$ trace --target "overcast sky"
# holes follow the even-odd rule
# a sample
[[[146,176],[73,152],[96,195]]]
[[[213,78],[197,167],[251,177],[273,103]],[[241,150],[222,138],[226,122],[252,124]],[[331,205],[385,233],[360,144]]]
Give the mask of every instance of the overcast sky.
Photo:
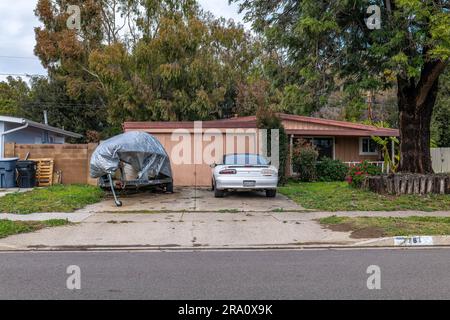
[[[34,55],[33,51],[35,43],[34,34],[34,28],[40,24],[34,14],[34,10],[37,0],[0,0],[0,81],[4,80],[8,74],[46,74],[39,61]],[[198,0],[205,10],[210,11],[215,15],[233,19],[242,23],[242,16],[238,14],[237,4],[228,5],[228,0]]]

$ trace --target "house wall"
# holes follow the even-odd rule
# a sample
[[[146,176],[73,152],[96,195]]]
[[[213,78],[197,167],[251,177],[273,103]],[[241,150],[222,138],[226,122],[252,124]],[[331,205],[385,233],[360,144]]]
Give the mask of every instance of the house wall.
[[[29,159],[49,158],[54,159],[54,172],[61,170],[62,172],[62,184],[74,184],[76,183],[97,185],[97,180],[89,178],[89,164],[91,156],[97,145],[98,144],[23,144],[9,143],[5,145],[5,157],[18,157],[23,160],[29,151]]]
[[[205,162],[203,156],[200,163],[195,164],[193,156],[186,160],[190,163],[180,163],[174,159],[177,157],[177,145],[180,145],[181,138],[173,136],[174,130],[166,129],[143,129],[143,131],[150,133],[158,139],[161,143],[170,157],[175,186],[201,186],[210,187],[212,178],[212,171],[209,164]],[[373,155],[363,156],[359,155],[359,137],[335,137],[335,158],[345,162],[361,161],[366,160],[375,161],[379,160],[379,156]],[[216,161],[219,162],[223,154],[228,153],[237,152],[242,153],[247,152],[251,153],[258,152],[258,145],[256,129],[248,129],[248,132],[255,131],[253,142],[247,136],[244,143],[238,143],[236,139],[233,149],[229,150],[223,150],[221,154],[216,155]],[[194,133],[190,130],[186,130],[186,149],[194,151]],[[199,144],[204,152],[207,147],[211,142],[209,141],[203,141]],[[289,175],[290,169],[290,160],[288,156],[286,167],[286,171]],[[225,130],[221,129],[222,137],[225,142]]]
[[[247,152],[251,153],[255,153],[258,147],[257,142],[257,129],[242,129],[242,133],[237,133],[234,137],[234,142],[228,141],[228,151],[225,143],[220,143],[221,149],[217,148],[218,152],[209,152],[208,146],[218,143],[221,139],[226,142],[227,137],[227,133],[226,129],[217,129],[216,133],[204,129],[197,139],[192,130],[183,130],[184,134],[173,134],[174,130],[169,130],[165,129],[161,130],[149,129],[151,130],[141,130],[152,134],[163,146],[168,154],[170,159],[175,186],[193,186],[210,187],[212,179],[212,170],[210,166],[211,162],[207,155],[211,155],[212,162],[220,163],[224,153],[243,153]],[[184,155],[180,150],[183,143],[184,149],[190,151],[191,155]],[[195,162],[194,155],[195,148],[200,151],[196,154],[200,155],[199,159]],[[216,142],[215,135],[222,136]],[[232,136],[230,132],[228,140]]]
[[[376,161],[380,160],[380,155],[359,155],[359,137],[335,137],[335,158],[345,162],[352,162],[368,160],[371,161]]]
[[[49,142],[57,144],[61,144],[65,142],[65,137],[56,133],[51,132],[47,132],[39,128],[27,127],[27,128],[5,135],[4,140],[5,143],[15,142],[21,144],[41,144],[46,142],[46,134]],[[2,126],[0,128],[4,132],[24,125],[21,124],[1,122]]]

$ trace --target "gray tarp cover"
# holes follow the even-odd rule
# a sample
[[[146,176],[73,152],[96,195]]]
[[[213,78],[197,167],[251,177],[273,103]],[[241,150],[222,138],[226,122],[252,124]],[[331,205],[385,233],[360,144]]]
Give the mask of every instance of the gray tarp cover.
[[[92,155],[90,163],[90,174],[92,178],[98,178],[107,174],[113,174],[119,167],[121,161],[130,165],[138,172],[138,179],[147,179],[147,177],[155,177],[160,173],[168,177],[172,177],[169,157],[161,144],[156,138],[149,134],[143,132],[133,131],[118,135],[113,137],[101,143],[96,149]]]

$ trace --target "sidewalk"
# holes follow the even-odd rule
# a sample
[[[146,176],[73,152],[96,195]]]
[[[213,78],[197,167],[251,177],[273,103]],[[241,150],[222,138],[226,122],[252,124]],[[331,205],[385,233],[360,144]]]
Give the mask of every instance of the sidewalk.
[[[322,228],[314,219],[333,215],[346,216],[390,216],[405,217],[413,215],[428,216],[450,216],[450,212],[418,212],[414,211],[400,212],[243,212],[236,213],[224,212],[177,212],[155,213],[98,213],[94,214],[80,211],[72,214],[63,214],[80,223],[68,226],[40,230],[36,232],[11,236],[0,240],[0,250],[61,249],[130,248],[174,249],[225,248],[258,248],[324,246],[386,246],[393,245],[393,238],[376,240],[372,239],[352,239],[349,232],[337,232]],[[49,218],[60,218],[64,215],[47,213],[19,217],[31,220]],[[434,243],[440,245],[450,245],[450,237],[435,237]],[[78,213],[79,217],[74,218]]]

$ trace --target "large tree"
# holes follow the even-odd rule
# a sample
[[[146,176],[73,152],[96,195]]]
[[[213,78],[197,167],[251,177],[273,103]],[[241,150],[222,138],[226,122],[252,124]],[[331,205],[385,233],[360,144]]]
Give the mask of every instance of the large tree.
[[[21,113],[22,107],[29,99],[29,88],[26,82],[19,78],[14,78],[10,76],[4,81],[0,82],[0,114],[8,116],[19,116]]]
[[[254,46],[251,34],[245,31],[242,26],[226,20],[214,18],[211,14],[202,11],[195,0],[75,0],[70,3],[81,7],[81,30],[68,30],[66,24],[68,17],[66,11],[67,1],[38,0],[36,13],[44,25],[36,29],[37,46],[34,50],[50,73],[50,84],[54,81],[65,90],[69,101],[79,101],[87,107],[94,105],[99,107],[98,119],[107,120],[110,125],[118,129],[125,120],[193,120],[218,118],[230,115],[235,107],[239,84],[247,82],[247,74],[254,66],[255,59],[258,55],[258,46]]]
[[[401,138],[401,155],[400,172],[428,173],[432,172],[430,153],[430,124],[439,86],[439,78],[447,66],[450,55],[450,0],[386,0],[382,1],[352,0],[333,1],[313,0],[231,0],[240,3],[241,9],[246,12],[246,19],[252,22],[255,30],[264,34],[269,42],[284,52],[286,61],[305,73],[305,79],[314,79],[319,75],[327,75],[351,85],[367,90],[385,89],[393,86],[397,87],[397,92]],[[370,5],[377,5],[380,10],[381,28],[369,28],[366,22],[368,17],[370,25],[374,17],[367,13]]]
[[[137,38],[132,48],[128,48],[123,42],[105,46],[94,51],[90,56],[89,64],[90,72],[96,75],[109,100],[108,113],[111,123],[118,123],[125,120],[202,120],[218,118],[229,115],[236,99],[238,83],[245,80],[245,75],[251,67],[256,55],[250,36],[242,27],[232,22],[214,18],[200,11],[195,1],[178,2],[178,6],[169,1],[159,1],[159,9],[154,11],[155,2],[149,2],[153,7],[142,7],[147,11],[147,19],[153,22],[150,26],[146,24],[137,28],[141,36]]]

